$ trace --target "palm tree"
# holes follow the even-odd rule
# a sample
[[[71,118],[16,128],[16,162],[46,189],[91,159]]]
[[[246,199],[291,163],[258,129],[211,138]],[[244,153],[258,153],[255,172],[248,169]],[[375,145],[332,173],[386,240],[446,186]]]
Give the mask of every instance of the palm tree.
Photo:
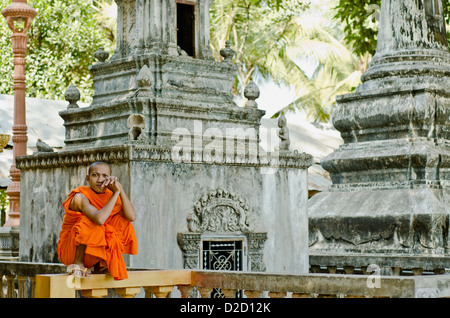
[[[343,39],[342,25],[338,24],[331,18],[334,14],[333,9],[338,1],[316,1],[314,6],[299,17],[297,21],[302,31],[294,45],[290,44],[288,50],[291,58],[297,62],[300,68],[306,63],[310,65],[315,65],[309,77],[309,83],[295,81],[290,84],[298,94],[298,98],[271,116],[277,117],[288,112],[300,110],[306,111],[311,118],[318,121],[328,121],[337,96],[352,91],[360,82],[360,77],[366,68],[370,57],[367,53],[362,59],[354,54],[352,49],[349,45],[345,45]]]
[[[220,49],[228,38],[232,43],[232,48],[237,52],[234,61],[238,69],[238,79],[236,85],[236,93],[241,93],[257,71],[264,79],[273,81],[278,84],[291,87],[297,94],[298,98],[275,113],[272,117],[277,117],[288,112],[306,111],[312,119],[325,122],[329,119],[336,95],[349,92],[358,85],[365,63],[361,63],[361,59],[352,53],[352,48],[343,44],[341,25],[332,19],[337,0],[315,1],[309,8],[295,0],[279,0],[279,9],[254,5],[251,0],[215,0],[211,8],[211,47],[217,58]],[[309,71],[313,65],[313,72]]]
[[[99,25],[105,32],[110,42],[110,47],[106,49],[108,49],[111,51],[115,48],[116,44],[116,39],[117,17],[117,8],[116,3],[112,0],[94,0],[92,6],[96,12],[95,17]]]
[[[295,21],[298,15],[306,9],[305,5],[299,0],[280,0],[278,9],[274,7],[266,5],[250,0],[214,0],[210,9],[211,25],[211,48],[216,59],[220,60],[220,49],[224,47],[227,40],[231,41],[231,48],[236,52],[233,63],[237,66],[238,76],[235,85],[235,93],[243,94],[245,87],[252,79],[253,75],[257,71],[265,78],[270,78],[280,84],[291,83],[293,78],[308,81],[303,71],[299,69],[287,54],[288,43],[293,41],[299,31],[299,26]]]
[[[234,87],[234,94],[243,96],[244,88],[253,78],[256,73],[261,75],[264,80],[269,80],[281,85],[290,86],[297,94],[297,98],[292,102],[275,113],[272,117],[277,117],[288,112],[306,111],[313,120],[327,121],[333,108],[336,95],[347,93],[359,84],[360,77],[367,64],[368,55],[363,60],[352,53],[352,48],[343,44],[342,25],[332,18],[334,14],[333,8],[337,5],[338,0],[316,0],[309,7],[300,0],[276,0],[270,1],[248,0],[214,0],[210,9],[211,41],[211,49],[216,59],[221,61],[220,50],[225,47],[225,42],[229,40],[232,48],[235,52],[234,63],[237,67],[237,75]],[[111,44],[110,50],[114,49],[116,34],[116,8],[113,0],[95,0],[93,5],[97,12],[97,21],[102,28],[107,31]],[[313,72],[309,71],[313,65]]]

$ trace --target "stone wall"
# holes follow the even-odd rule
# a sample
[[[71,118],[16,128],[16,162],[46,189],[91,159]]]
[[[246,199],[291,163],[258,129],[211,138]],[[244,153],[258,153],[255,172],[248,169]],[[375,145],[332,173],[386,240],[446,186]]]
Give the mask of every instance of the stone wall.
[[[179,269],[184,267],[183,251],[177,239],[179,233],[195,233],[201,237],[228,238],[244,237],[249,245],[256,242],[251,236],[256,233],[266,233],[261,246],[255,248],[249,247],[246,269],[303,273],[308,273],[307,188],[307,168],[311,163],[311,156],[304,154],[292,154],[280,157],[279,165],[235,163],[235,165],[206,163],[175,163],[170,160],[136,159],[150,156],[149,148],[145,151],[140,147],[126,146],[119,148],[92,149],[84,151],[51,153],[18,158],[22,174],[21,191],[22,195],[20,239],[20,260],[36,262],[59,262],[55,251],[64,211],[61,204],[71,189],[84,184],[87,166],[91,161],[102,160],[112,162],[113,174],[118,176],[136,208],[138,217],[134,224],[137,234],[139,251],[137,256],[126,256],[127,264],[132,267],[161,268]],[[223,206],[231,208],[231,215],[222,214],[220,222],[228,224],[212,230],[203,226],[201,230],[189,223],[205,196],[210,195],[213,190],[215,197],[210,209]],[[199,222],[212,217],[203,215]]]

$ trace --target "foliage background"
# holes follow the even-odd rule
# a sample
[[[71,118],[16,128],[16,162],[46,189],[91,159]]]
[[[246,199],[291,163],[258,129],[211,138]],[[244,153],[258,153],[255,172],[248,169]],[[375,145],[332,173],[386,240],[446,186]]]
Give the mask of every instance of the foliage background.
[[[346,42],[353,46],[355,54],[362,56],[369,54],[373,56],[376,50],[377,28],[377,24],[375,21],[379,13],[379,9],[381,5],[381,0],[339,0],[336,10],[335,18],[341,22],[345,26],[344,30]],[[450,21],[450,4],[448,0],[442,0],[444,15],[447,26]],[[449,28],[447,28],[447,38],[450,38]]]
[[[4,226],[3,225],[6,220],[6,214],[7,208],[9,204],[8,198],[6,194],[5,190],[0,190],[0,226]]]
[[[297,98],[274,114],[274,118],[288,112],[305,111],[313,121],[328,121],[335,103],[335,95],[348,93],[354,89],[376,49],[377,17],[381,0],[214,0],[211,7],[211,48],[216,59],[220,60],[220,49],[225,46],[225,40],[229,40],[236,53],[234,60],[238,70],[234,87],[236,95],[242,95],[245,87],[255,76],[290,88],[296,93]],[[81,102],[90,103],[93,93],[93,82],[88,67],[95,63],[94,52],[103,47],[112,55],[115,45],[115,19],[110,12],[115,0],[30,0],[27,2],[38,11],[38,17],[33,21],[29,36],[26,71],[27,85],[27,96],[49,99],[64,99],[64,93],[70,83],[74,83],[81,92]],[[13,94],[13,70],[10,31],[4,18],[0,16],[0,94]],[[443,0],[445,20],[450,22],[450,9],[449,0]],[[6,7],[12,0],[0,0],[0,8]],[[303,67],[305,63],[315,67],[309,72]],[[319,10],[321,15],[310,15]]]
[[[81,92],[81,102],[89,102],[93,92],[93,83],[88,67],[95,62],[94,53],[102,46],[111,51],[111,43],[105,30],[101,28],[96,20],[96,15],[98,11],[98,4],[90,0],[29,0],[28,3],[39,12],[28,34],[27,59],[26,70],[27,96],[49,99],[63,99],[66,90],[70,83],[74,83]],[[2,15],[0,22],[0,74],[1,78],[0,87],[0,94],[13,94],[13,57],[10,37],[12,33]],[[10,0],[0,0],[0,7],[3,8],[10,4]]]

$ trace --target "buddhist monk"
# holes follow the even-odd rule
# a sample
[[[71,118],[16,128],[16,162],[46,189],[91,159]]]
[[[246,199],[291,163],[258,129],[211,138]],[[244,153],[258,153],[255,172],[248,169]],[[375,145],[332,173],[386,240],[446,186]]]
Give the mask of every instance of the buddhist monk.
[[[137,239],[132,223],[137,217],[133,206],[116,177],[111,175],[111,168],[109,164],[104,162],[96,162],[89,166],[86,178],[88,186],[82,186],[72,190],[63,204],[65,212],[57,248],[57,253],[62,263],[68,266],[68,271],[79,277],[89,277],[91,269],[95,266],[97,270],[107,270],[116,281],[128,278],[123,254],[137,254]]]

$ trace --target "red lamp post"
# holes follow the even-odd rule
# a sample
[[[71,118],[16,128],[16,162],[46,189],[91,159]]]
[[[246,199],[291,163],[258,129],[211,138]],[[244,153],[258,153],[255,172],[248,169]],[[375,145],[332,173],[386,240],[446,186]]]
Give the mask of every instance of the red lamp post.
[[[14,65],[14,115],[13,134],[12,138],[13,144],[13,162],[10,170],[10,174],[12,181],[8,186],[6,192],[9,197],[10,206],[9,217],[4,227],[18,227],[20,223],[20,170],[16,169],[15,158],[27,154],[27,132],[25,102],[26,79],[25,74],[25,59],[27,47],[28,35],[26,34],[30,27],[32,21],[38,12],[27,4],[27,0],[12,0],[11,4],[1,11],[2,14],[6,19],[8,25],[13,32],[11,38],[14,57],[13,61]]]

